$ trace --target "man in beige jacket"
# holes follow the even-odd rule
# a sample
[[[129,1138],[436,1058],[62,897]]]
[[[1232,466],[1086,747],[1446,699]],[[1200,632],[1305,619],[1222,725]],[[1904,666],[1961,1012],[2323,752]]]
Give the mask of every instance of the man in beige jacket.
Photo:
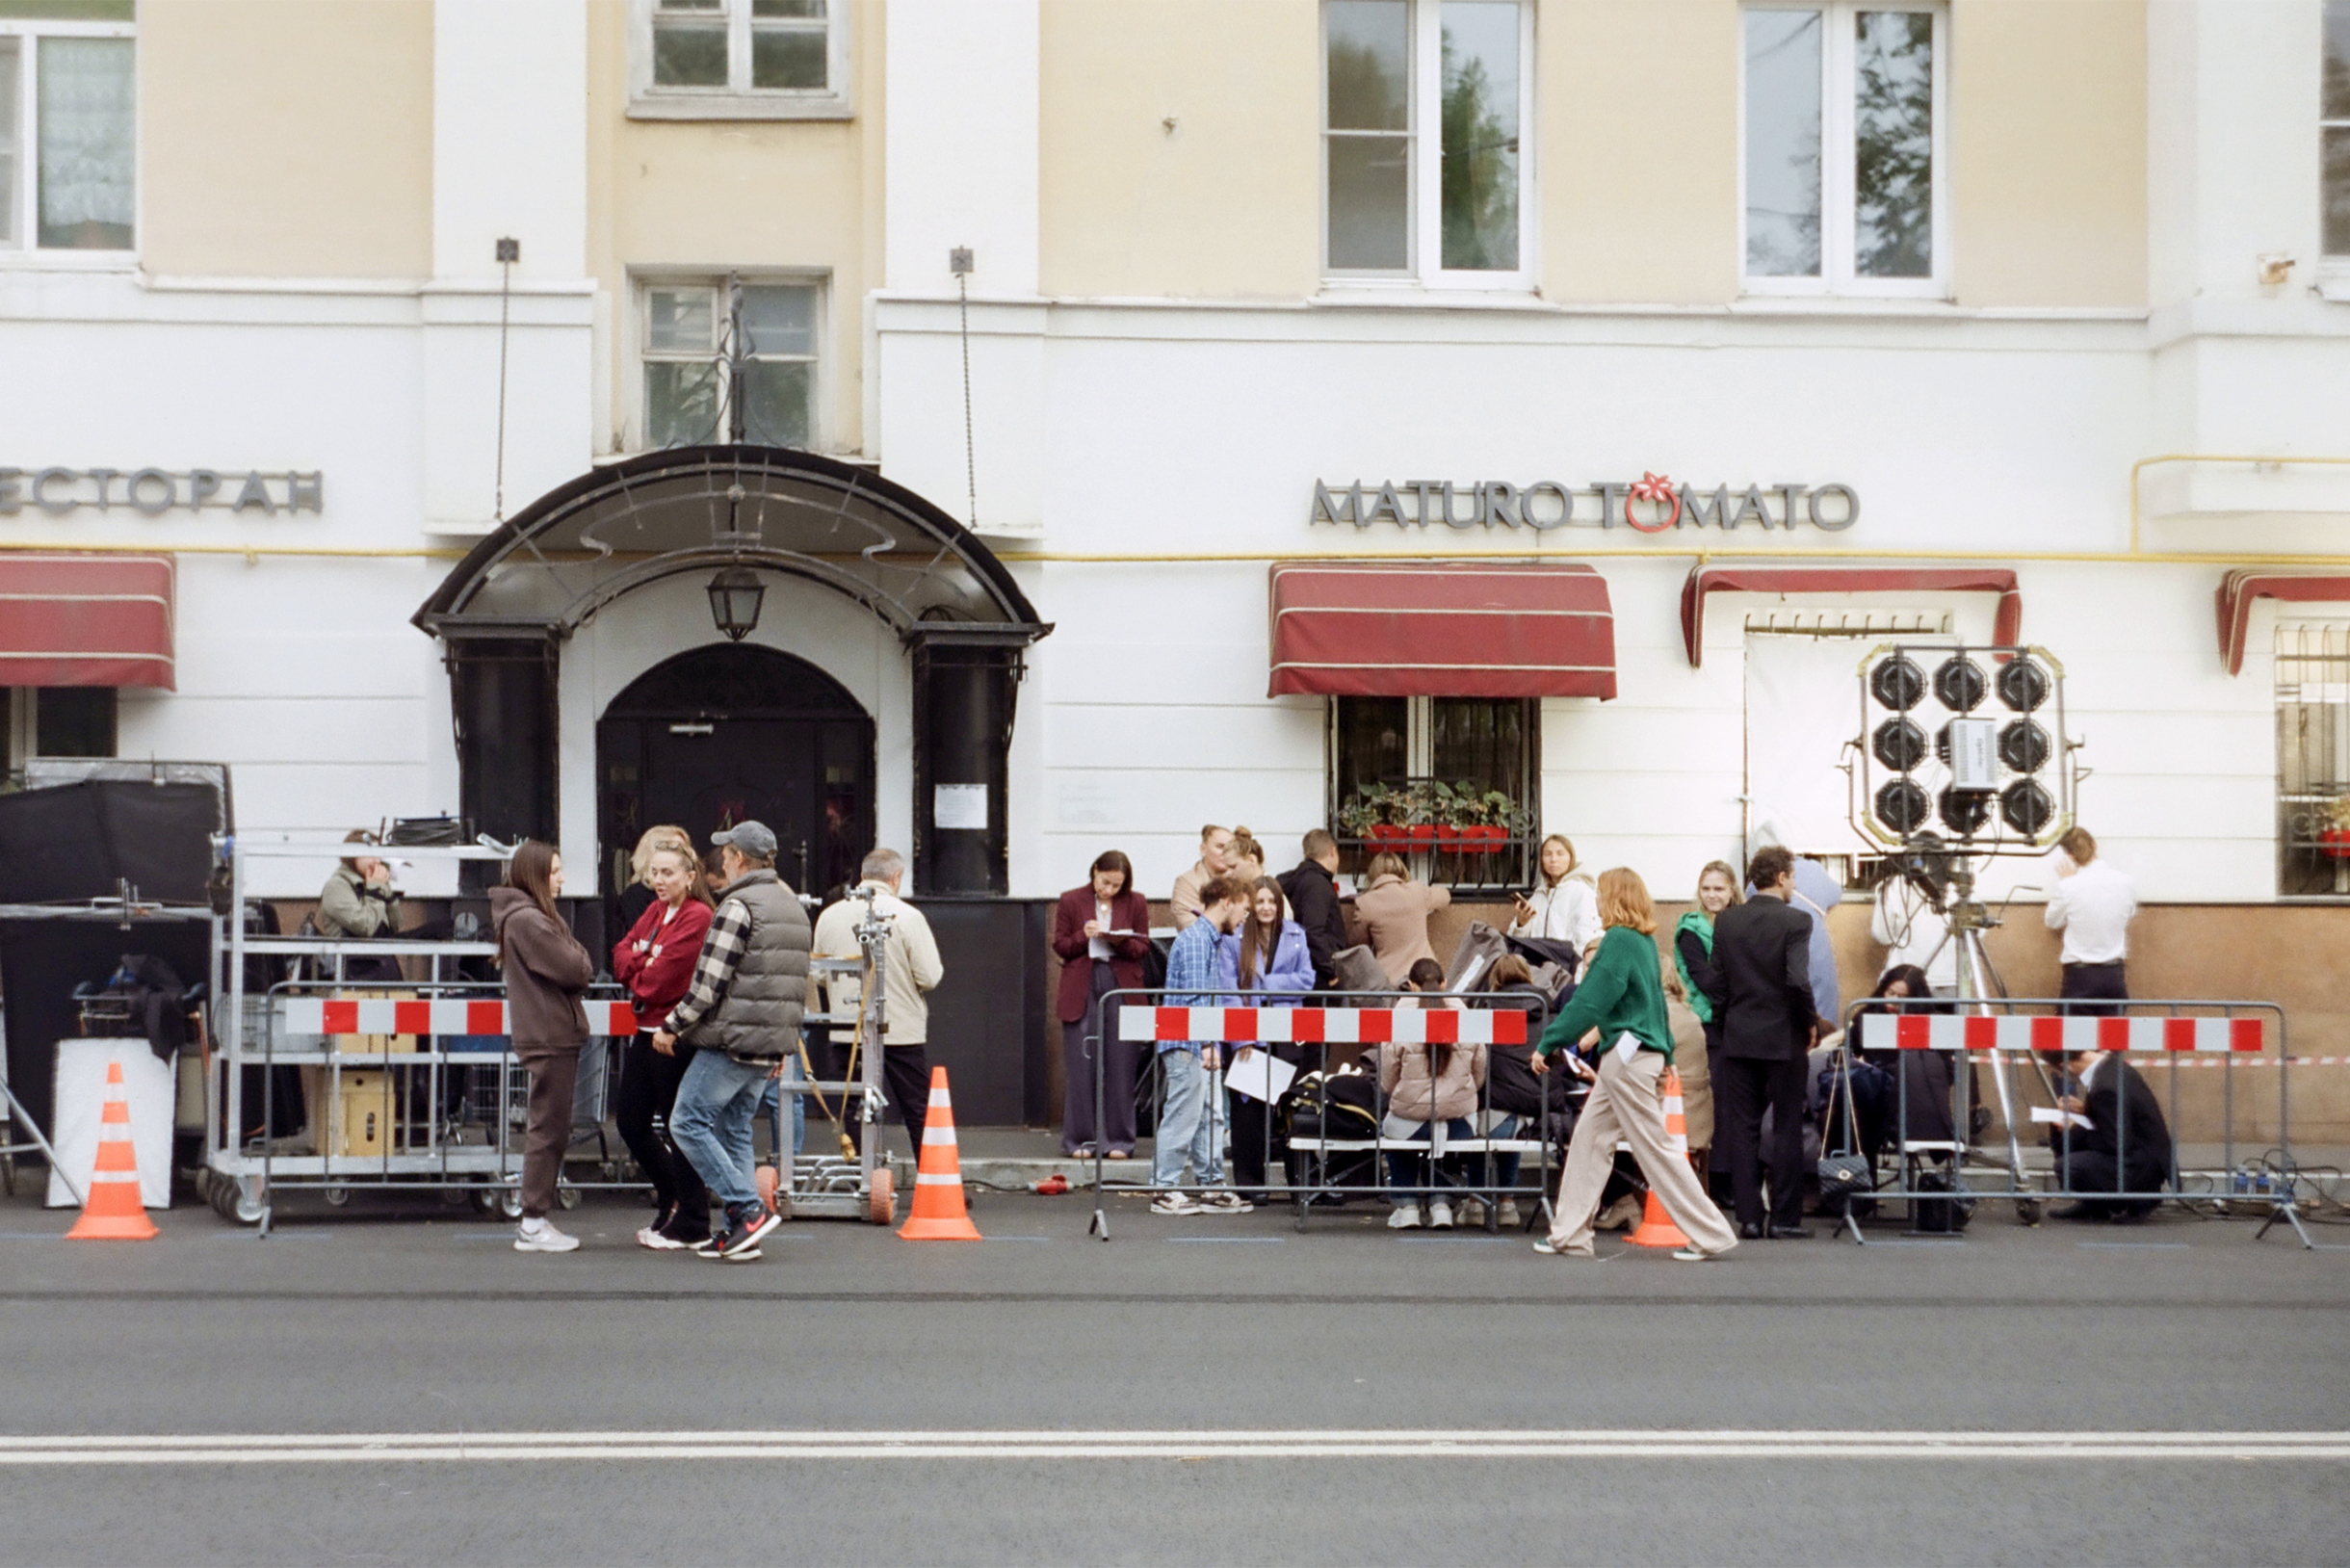
[[[813,951],[816,957],[857,958],[863,954],[854,932],[865,912],[864,889],[873,889],[872,911],[890,926],[882,945],[884,986],[881,1000],[885,1089],[912,1141],[914,1156],[919,1162],[929,1086],[927,1055],[927,995],[943,980],[944,966],[932,932],[922,913],[900,896],[906,871],[904,858],[893,849],[877,849],[863,859],[859,887],[821,912],[814,928]],[[837,1015],[855,1012],[861,1004],[861,979],[853,975],[825,977],[827,1010]],[[854,1028],[835,1028],[832,1038],[840,1047],[854,1039]],[[858,1136],[858,1123],[849,1122],[851,1139]]]

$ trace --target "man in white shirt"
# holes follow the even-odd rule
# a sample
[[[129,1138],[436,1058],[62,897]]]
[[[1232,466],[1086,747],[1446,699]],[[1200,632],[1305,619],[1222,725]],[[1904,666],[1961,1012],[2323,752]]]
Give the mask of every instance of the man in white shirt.
[[[2127,874],[2097,858],[2097,841],[2084,827],[2074,826],[2058,842],[2056,860],[2058,882],[2046,906],[2045,921],[2048,928],[2063,932],[2061,997],[2082,1004],[2067,1010],[2088,1014],[2119,1013],[2128,995],[2126,982],[2127,927],[2136,911],[2133,883]]]
[[[927,994],[943,980],[944,968],[933,934],[922,913],[900,896],[906,869],[902,856],[893,849],[877,849],[863,860],[859,887],[823,910],[814,926],[813,956],[849,958],[862,956],[854,931],[866,908],[857,891],[871,887],[874,915],[890,923],[883,941],[884,989],[882,1000],[885,1086],[910,1137],[916,1159],[920,1158],[930,1079],[927,1054]],[[827,1010],[836,1014],[856,1011],[861,1000],[861,983],[855,976],[826,976]],[[854,1031],[834,1029],[835,1051],[846,1061],[846,1047]],[[852,1120],[848,1133],[856,1138],[858,1124]]]

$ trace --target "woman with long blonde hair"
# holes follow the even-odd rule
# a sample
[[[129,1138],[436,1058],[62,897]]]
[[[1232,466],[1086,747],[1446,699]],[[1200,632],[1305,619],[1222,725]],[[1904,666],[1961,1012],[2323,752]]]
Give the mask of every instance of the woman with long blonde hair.
[[[1538,850],[1539,883],[1530,893],[1513,896],[1514,921],[1506,933],[1516,937],[1561,943],[1587,963],[1591,946],[1602,938],[1603,927],[1592,883],[1578,875],[1579,859],[1571,840],[1561,833],[1551,833],[1542,840]]]
[[[1704,1193],[1687,1158],[1671,1147],[1665,1130],[1664,1077],[1673,1060],[1674,1043],[1664,999],[1653,901],[1638,873],[1620,867],[1602,873],[1596,893],[1605,933],[1581,981],[1548,1026],[1536,1050],[1536,1069],[1542,1072],[1550,1056],[1563,1049],[1573,1071],[1595,1082],[1571,1141],[1550,1236],[1533,1244],[1543,1254],[1592,1257],[1595,1217],[1619,1138],[1628,1144],[1652,1190],[1688,1241],[1673,1257],[1700,1263],[1736,1247],[1738,1238]],[[1583,1061],[1580,1042],[1597,1032],[1597,1065]]]

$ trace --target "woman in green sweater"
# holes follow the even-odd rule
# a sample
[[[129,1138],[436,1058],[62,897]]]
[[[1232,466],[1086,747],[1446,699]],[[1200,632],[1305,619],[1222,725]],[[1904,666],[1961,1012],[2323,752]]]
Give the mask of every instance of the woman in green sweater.
[[[1619,1138],[1628,1144],[1647,1182],[1689,1242],[1672,1255],[1680,1261],[1704,1262],[1737,1245],[1736,1234],[1701,1189],[1686,1157],[1669,1147],[1665,1129],[1664,1078],[1671,1064],[1673,1045],[1663,996],[1653,901],[1638,874],[1617,867],[1601,874],[1598,902],[1605,933],[1589,967],[1564,1007],[1553,1018],[1535,1051],[1537,1072],[1561,1049],[1573,1071],[1595,1082],[1571,1139],[1551,1233],[1533,1245],[1543,1255],[1593,1256],[1593,1222]],[[1597,1030],[1597,1068],[1585,1063],[1580,1054],[1581,1040]]]

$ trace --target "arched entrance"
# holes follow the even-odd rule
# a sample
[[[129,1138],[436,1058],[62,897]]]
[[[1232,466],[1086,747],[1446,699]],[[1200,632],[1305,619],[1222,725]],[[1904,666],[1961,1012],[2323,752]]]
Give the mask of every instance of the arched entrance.
[[[917,886],[932,897],[1000,897],[1007,891],[1008,750],[1026,647],[1048,632],[1007,569],[976,536],[925,499],[866,469],[805,453],[749,447],[707,447],[654,453],[603,466],[543,496],[480,541],[417,613],[414,623],[443,641],[451,679],[460,814],[497,837],[584,835],[585,721],[607,713],[563,704],[598,655],[569,656],[589,623],[654,628],[649,603],[668,604],[660,625],[672,628],[689,584],[820,591],[838,607],[857,606],[894,645],[888,657],[911,692],[903,710],[868,709],[898,732],[881,737],[888,758],[908,764],[890,814],[906,826]],[[596,823],[609,849],[619,836],[601,806],[607,781],[598,773]],[[746,624],[724,624],[730,637],[758,634],[756,608]],[[666,725],[705,721],[649,712],[638,719]],[[598,889],[609,890],[612,867],[599,858]],[[817,839],[811,835],[809,877],[819,877]],[[801,648],[839,669],[828,650]]]
[[[681,825],[704,848],[713,832],[745,819],[762,821],[778,834],[778,870],[802,892],[828,893],[852,880],[860,858],[875,841],[875,728],[873,719],[836,680],[803,660],[759,644],[717,642],[673,657],[642,674],[614,697],[599,719],[596,733],[599,837],[606,864],[601,885],[611,902],[630,881],[628,858],[642,830],[658,823]]]

